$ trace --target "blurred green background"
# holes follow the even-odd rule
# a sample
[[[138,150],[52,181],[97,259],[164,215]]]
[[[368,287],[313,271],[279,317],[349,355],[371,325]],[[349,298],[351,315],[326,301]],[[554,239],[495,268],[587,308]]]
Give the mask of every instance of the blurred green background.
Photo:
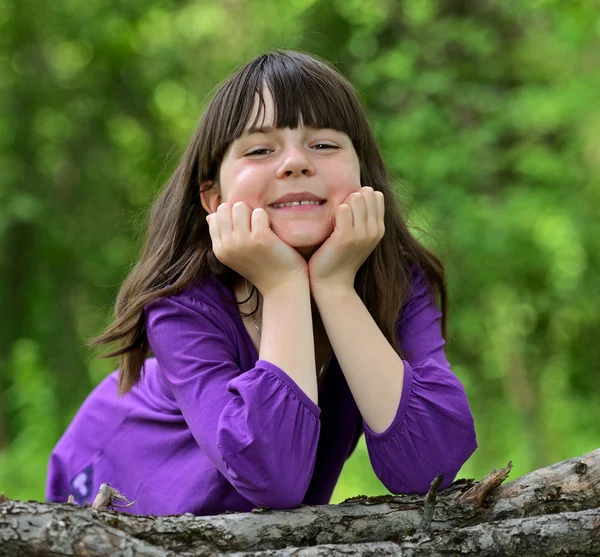
[[[600,315],[600,3],[593,0],[157,0],[65,0],[58,2],[0,0],[0,491],[15,499],[43,499],[48,454],[85,396],[116,364],[96,357],[84,343],[108,323],[117,289],[138,254],[148,207],[181,154],[214,87],[241,63],[270,48],[299,48],[331,60],[355,85],[365,102],[385,158],[405,198],[416,233],[442,256],[447,266],[451,298],[449,358],[468,391],[481,444],[460,475],[479,478],[495,466],[515,463],[511,477],[600,447],[600,409],[598,384]],[[371,468],[362,442],[343,472],[332,502],[354,495],[386,493]]]

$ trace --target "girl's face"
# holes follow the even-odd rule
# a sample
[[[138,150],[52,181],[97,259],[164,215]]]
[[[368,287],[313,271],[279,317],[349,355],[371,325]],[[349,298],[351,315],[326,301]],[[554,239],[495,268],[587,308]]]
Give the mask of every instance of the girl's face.
[[[264,117],[257,122],[258,129],[246,129],[243,135],[231,144],[222,161],[219,179],[220,192],[213,201],[211,211],[221,202],[233,203],[244,201],[251,209],[264,208],[268,213],[273,231],[285,242],[299,251],[307,258],[333,233],[333,217],[335,210],[351,193],[360,189],[360,167],[358,158],[352,143],[347,134],[331,129],[317,129],[305,127],[276,129],[272,126],[274,120],[273,101],[267,89],[265,95]],[[279,205],[291,201],[315,201],[319,204]],[[254,122],[257,109],[256,104],[249,121]]]

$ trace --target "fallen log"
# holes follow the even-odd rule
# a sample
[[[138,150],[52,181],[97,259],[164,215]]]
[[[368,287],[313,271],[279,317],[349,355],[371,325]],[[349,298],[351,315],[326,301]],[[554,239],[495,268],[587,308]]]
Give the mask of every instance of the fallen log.
[[[355,497],[338,505],[306,506],[287,511],[258,508],[250,513],[235,513],[206,517],[187,515],[163,517],[144,516],[92,509],[71,504],[49,504],[8,500],[0,501],[0,555],[38,556],[89,555],[189,556],[220,555],[236,556],[333,555],[520,555],[600,555],[600,453],[599,449],[581,457],[570,459],[530,473],[509,483],[501,485],[511,469],[494,470],[479,482],[461,479],[439,494],[434,484],[427,496],[403,496]]]
[[[600,555],[600,509],[571,513],[571,512],[521,519],[511,519],[464,528],[456,528],[440,531],[433,537],[417,535],[396,543],[392,542],[375,542],[337,545],[333,544],[319,545],[302,549],[300,553],[297,547],[270,551],[229,553],[227,557],[296,557],[300,555],[304,557],[339,555],[375,556],[386,555],[398,555],[414,557],[483,556],[551,557],[568,555],[595,556]]]

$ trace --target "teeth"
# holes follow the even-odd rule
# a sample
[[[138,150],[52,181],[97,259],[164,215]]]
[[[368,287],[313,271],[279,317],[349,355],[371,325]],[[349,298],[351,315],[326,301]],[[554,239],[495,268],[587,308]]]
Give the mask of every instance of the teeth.
[[[322,201],[293,201],[295,202],[290,202],[274,204],[272,205],[274,208],[278,208],[294,206],[305,205],[319,205],[323,203]]]

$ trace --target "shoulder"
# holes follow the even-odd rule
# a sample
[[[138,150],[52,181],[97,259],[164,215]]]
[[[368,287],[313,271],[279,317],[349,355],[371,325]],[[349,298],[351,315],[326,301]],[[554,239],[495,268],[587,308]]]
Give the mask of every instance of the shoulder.
[[[409,270],[408,274],[410,282],[407,294],[406,294],[404,306],[409,304],[416,299],[426,297],[424,296],[433,297],[433,289],[431,280],[419,266],[415,262],[409,266]]]
[[[196,315],[222,326],[232,321],[238,311],[233,292],[214,277],[210,276],[198,279],[179,292],[157,298],[148,303],[144,308],[147,319],[152,320],[165,314],[173,315],[181,314],[182,317],[186,315]]]
[[[398,325],[398,341],[403,353],[403,357],[412,365],[430,358],[435,359],[440,362],[445,362],[444,348],[445,342],[443,335],[443,315],[436,301],[436,292],[435,285],[424,270],[415,265],[411,267],[412,283],[408,290],[407,300],[403,305]]]
[[[441,312],[437,302],[437,286],[434,281],[422,268],[415,264],[411,264],[409,270],[408,276],[410,284],[405,295],[400,314],[400,325],[406,325],[409,323],[414,324],[414,319],[440,318]]]
[[[242,332],[243,326],[232,291],[212,277],[207,279],[197,280],[179,292],[162,296],[148,303],[144,308],[144,317],[149,347],[159,363],[160,368],[179,374],[194,373],[195,367],[199,362],[233,362],[237,365],[246,349]]]

